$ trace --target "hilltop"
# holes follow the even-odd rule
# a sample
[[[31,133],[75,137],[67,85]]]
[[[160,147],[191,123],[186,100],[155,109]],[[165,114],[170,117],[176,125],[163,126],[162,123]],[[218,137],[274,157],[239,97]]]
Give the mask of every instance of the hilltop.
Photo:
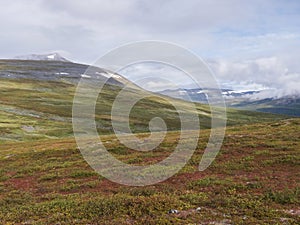
[[[15,57],[15,59],[20,60],[29,60],[46,61],[57,61],[66,62],[70,62],[70,61],[63,57],[58,53],[54,52],[55,53],[39,54],[33,54],[18,56]]]

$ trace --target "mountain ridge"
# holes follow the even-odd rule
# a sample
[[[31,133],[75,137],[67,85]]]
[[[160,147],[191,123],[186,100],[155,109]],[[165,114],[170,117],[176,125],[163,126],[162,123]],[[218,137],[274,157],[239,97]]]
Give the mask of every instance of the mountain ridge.
[[[278,97],[262,97],[258,98],[263,91],[254,90],[236,91],[238,90],[226,89],[225,88],[220,90],[227,106],[229,107],[246,110],[264,112],[300,117],[300,95],[289,95]],[[203,103],[208,104],[206,92],[210,90],[210,89],[195,88],[191,89],[180,88],[178,89],[168,89],[158,92],[159,94],[166,95],[171,97],[185,100],[195,102]]]
[[[34,54],[22,55],[14,57],[14,59],[22,60],[26,60],[43,61],[56,61],[67,62],[71,62],[71,61],[65,58],[58,53],[56,52],[52,52],[54,53],[37,54]]]

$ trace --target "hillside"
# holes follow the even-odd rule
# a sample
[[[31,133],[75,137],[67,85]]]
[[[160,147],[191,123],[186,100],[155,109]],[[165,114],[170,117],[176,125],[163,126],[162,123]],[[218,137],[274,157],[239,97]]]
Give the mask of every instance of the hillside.
[[[271,114],[233,109],[227,109],[228,123],[225,139],[219,155],[210,167],[203,172],[198,172],[198,165],[210,134],[210,125],[211,119],[209,106],[202,104],[196,104],[202,130],[196,151],[184,168],[172,178],[154,185],[142,187],[132,187],[115,184],[95,173],[83,158],[74,140],[72,126],[72,106],[76,85],[87,66],[66,62],[2,60],[0,66],[0,224],[190,224],[218,224],[262,224],[299,223],[299,183],[300,159],[299,130],[300,120]],[[95,113],[97,128],[103,142],[112,155],[126,163],[136,165],[148,165],[162,160],[171,154],[179,138],[180,120],[174,107],[168,102],[169,98],[158,95],[141,100],[135,105],[130,114],[130,123],[132,131],[140,137],[147,135],[149,121],[156,116],[163,118],[168,126],[167,136],[155,150],[150,152],[138,152],[127,148],[118,141],[113,133],[110,116],[111,107],[116,96],[122,88],[122,81],[112,77],[106,85],[97,101]],[[174,99],[185,113],[191,113],[191,103]],[[125,92],[128,98],[141,95],[142,90],[130,89]],[[172,209],[176,209],[178,213],[168,213]],[[89,79],[104,79],[100,76]],[[107,71],[98,68],[103,74]]]
[[[1,117],[0,130],[1,135],[0,141],[13,140],[26,140],[46,138],[55,138],[72,136],[72,125],[71,123],[73,99],[77,83],[84,73],[88,66],[84,65],[67,62],[27,61],[9,60],[2,60],[0,63],[0,119]],[[141,100],[134,107],[131,113],[133,132],[147,132],[149,120],[155,116],[163,117],[168,125],[168,130],[176,130],[180,128],[180,120],[174,106],[167,102],[168,97],[157,96]],[[103,90],[102,97],[98,99],[98,103],[96,109],[96,120],[100,134],[107,134],[112,132],[110,117],[111,106],[116,96],[122,88],[121,80],[117,80],[110,78],[108,83]],[[260,113],[231,109],[227,109],[227,125],[233,125],[277,120],[288,117],[274,115],[266,113]],[[196,104],[200,121],[201,128],[209,128],[211,119],[208,106],[204,104]],[[190,109],[190,103],[180,100],[174,100],[189,114]],[[128,97],[133,96],[138,96],[140,90],[135,90],[131,91],[127,91]],[[92,79],[104,79],[102,75],[98,75]],[[97,70],[106,73],[103,69],[98,68]],[[144,109],[150,107],[151,110]]]
[[[0,223],[5,224],[155,224],[209,224],[213,223],[228,224],[300,224],[299,212],[300,196],[299,184],[300,170],[299,119],[290,119],[277,122],[262,123],[228,128],[224,143],[219,155],[211,166],[202,173],[196,170],[210,131],[203,131],[196,151],[189,163],[175,176],[164,182],[155,185],[143,187],[129,187],[113,183],[95,173],[83,159],[72,138],[42,141],[0,144]],[[114,156],[127,163],[136,164],[145,164],[157,162],[169,154],[178,136],[177,131],[169,134],[163,146],[153,153],[145,153],[130,151],[117,143],[113,136],[106,135],[103,139]],[[179,213],[171,214],[167,213],[171,209],[176,209]]]

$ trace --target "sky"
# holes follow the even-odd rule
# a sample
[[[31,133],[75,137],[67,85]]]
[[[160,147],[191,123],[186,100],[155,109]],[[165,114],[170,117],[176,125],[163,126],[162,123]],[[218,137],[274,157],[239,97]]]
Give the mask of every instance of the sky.
[[[161,40],[177,44],[185,47],[203,59],[211,68],[221,85],[238,89],[271,89],[270,94],[278,96],[300,93],[300,0],[254,0],[250,1],[236,0],[221,1],[217,0],[172,0],[168,1],[154,0],[150,1],[136,0],[88,0],[84,1],[76,0],[33,0],[29,1],[17,0],[0,0],[0,6],[2,10],[0,16],[0,58],[11,58],[23,54],[56,52],[73,61],[91,64],[108,51],[119,46],[130,42],[146,40]],[[153,73],[153,67],[139,65],[134,68],[130,72]],[[166,72],[167,68],[156,67],[157,71]],[[174,81],[180,75],[173,70]],[[158,86],[162,87],[161,81]]]

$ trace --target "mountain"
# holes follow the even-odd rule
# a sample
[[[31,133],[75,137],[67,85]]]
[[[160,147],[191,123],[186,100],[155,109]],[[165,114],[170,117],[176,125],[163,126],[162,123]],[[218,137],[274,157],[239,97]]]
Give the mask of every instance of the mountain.
[[[211,138],[210,124],[211,120],[210,107],[205,104],[190,102],[154,94],[137,102],[131,110],[129,120],[130,128],[137,138],[136,144],[142,147],[150,144],[145,138],[153,135],[149,133],[149,121],[156,117],[162,118],[170,132],[162,136],[162,141],[152,152],[136,151],[129,147],[116,136],[111,121],[111,110],[117,95],[122,91],[126,100],[142,96],[144,89],[123,89],[125,78],[101,68],[93,68],[92,73],[83,72],[90,66],[66,62],[48,61],[0,60],[0,224],[99,224],[99,222],[107,224],[198,224],[200,220],[205,224],[300,224],[299,211],[299,163],[300,135],[299,131],[300,119],[266,113],[228,108],[226,135],[221,149],[214,162],[204,171],[199,172],[199,163],[205,149],[217,144],[213,138],[210,146],[206,141]],[[85,159],[82,151],[75,141],[72,126],[72,107],[78,81],[82,78],[92,82],[107,78],[111,81],[105,85],[96,101],[92,126],[96,126],[99,136],[97,143],[91,143],[96,151],[101,141],[112,157],[127,165],[146,167],[172,160],[173,164],[164,169],[154,170],[155,175],[164,175],[169,169],[178,168],[177,161],[187,153],[186,149],[177,148],[180,143],[195,149],[190,160],[186,161],[186,165],[172,177],[156,184],[145,186],[130,186],[116,184],[107,179],[104,174],[98,174]],[[179,110],[188,117],[191,112],[198,114],[202,131],[196,130],[181,131],[182,125],[178,114]],[[106,170],[115,173],[115,169],[107,157]],[[149,171],[136,174],[139,180],[152,173]],[[87,92],[83,91],[84,97],[89,97],[89,85],[85,85]],[[170,100],[176,103],[180,110],[175,109]],[[199,135],[194,146],[189,144],[195,141],[195,135]],[[115,120],[125,120],[121,116]],[[88,132],[81,130],[84,136]],[[218,115],[216,119],[220,119],[222,115]],[[174,160],[170,158],[177,154]],[[188,122],[196,123],[193,119]],[[218,133],[219,128],[213,130]],[[82,98],[83,107],[85,98]]]
[[[249,90],[245,91],[238,91],[230,89],[221,89],[222,95],[224,99],[227,106],[230,107],[246,110],[265,112],[277,114],[281,114],[300,117],[300,96],[295,95],[291,96],[286,96],[278,98],[269,98],[257,99],[255,95],[260,93],[260,91],[254,91]],[[207,89],[195,88],[197,89],[177,89],[169,90],[171,89],[160,91],[159,93],[164,95],[189,101],[204,103],[208,103],[207,98],[205,91],[210,91]]]
[[[57,53],[49,53],[47,54],[32,54],[20,56],[16,56],[15,59],[24,60],[29,60],[46,61],[56,61],[69,62],[69,60],[68,60]]]
[[[123,77],[101,68],[92,67],[92,70],[88,74],[84,72],[90,66],[71,62],[49,61],[0,60],[0,118],[2,122],[0,128],[0,141],[13,140],[34,140],[39,139],[64,137],[73,135],[72,126],[72,108],[74,95],[78,83],[81,78],[94,83],[95,79],[101,82],[108,79],[108,81],[102,90],[103,94],[97,101],[95,112],[96,125],[99,132],[107,134],[114,132],[112,128],[110,113],[115,99],[122,89],[125,83],[131,82]],[[149,132],[149,121],[153,118],[159,116],[165,121],[169,130],[176,130],[180,129],[181,123],[177,111],[168,99],[170,97],[163,97],[158,94],[153,94],[153,97],[142,99],[135,104],[130,113],[130,123],[131,129],[134,133],[145,132]],[[278,120],[286,117],[272,115],[272,114],[231,109],[227,113],[228,118],[227,122],[227,126],[249,123]],[[202,129],[210,128],[211,122],[210,108],[207,104],[196,103],[197,111]],[[129,99],[136,98],[143,95],[144,90],[131,85],[133,87],[123,92]],[[181,110],[188,115],[194,111],[189,102],[178,99],[171,99],[180,106]]]
[[[172,97],[186,100],[191,101],[203,103],[207,103],[207,96],[205,92],[210,90],[208,89],[204,89],[200,88],[188,89],[181,88],[177,89],[169,89],[158,92],[158,93]],[[243,99],[248,98],[259,92],[260,91],[237,91],[230,89],[221,89],[222,95],[225,99]]]
[[[249,110],[254,110],[258,111],[263,112],[278,114],[283,114],[293,116],[300,117],[300,96],[284,96],[286,97],[276,98],[267,98],[259,100],[245,100],[229,105],[232,107]]]
[[[44,61],[32,60],[0,60],[0,78],[21,79],[30,79],[44,81],[61,81],[74,83],[78,83],[81,78],[90,79],[91,81],[94,79],[101,80],[105,81],[108,77],[108,83],[113,85],[117,85],[121,86],[129,80],[119,75],[103,69],[95,67],[89,67],[89,65],[80,64],[67,61],[56,61],[48,60]],[[85,74],[88,68],[91,68],[89,74]]]

